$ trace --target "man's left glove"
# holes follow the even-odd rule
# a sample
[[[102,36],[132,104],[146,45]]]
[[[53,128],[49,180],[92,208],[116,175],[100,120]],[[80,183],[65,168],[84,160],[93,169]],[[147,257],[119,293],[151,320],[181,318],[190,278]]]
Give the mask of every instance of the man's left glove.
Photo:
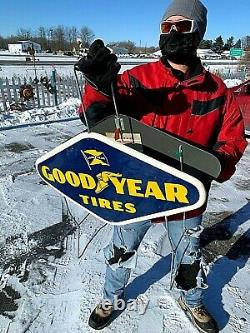
[[[95,40],[91,45],[88,52],[86,56],[80,59],[75,65],[75,70],[81,71],[84,75],[88,82],[98,90],[102,92],[107,95],[110,95],[111,91],[111,82],[115,81],[118,73],[121,67],[120,63],[117,63],[117,59],[116,55],[111,53],[111,52],[104,44],[102,40]]]

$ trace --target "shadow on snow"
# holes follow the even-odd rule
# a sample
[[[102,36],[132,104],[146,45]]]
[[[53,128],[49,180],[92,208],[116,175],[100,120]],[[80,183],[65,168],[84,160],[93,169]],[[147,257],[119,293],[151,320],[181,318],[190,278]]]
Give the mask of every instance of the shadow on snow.
[[[250,236],[250,230],[246,231],[243,235],[234,235],[240,225],[246,222],[250,217],[250,202],[249,202],[236,212],[213,226],[205,228],[201,236],[201,244],[205,251],[209,245],[214,249],[214,245],[224,241],[222,247],[215,247],[215,252],[212,253],[213,259],[220,256],[213,264],[208,276],[208,280],[209,288],[204,293],[204,302],[209,310],[218,322],[221,330],[225,327],[229,320],[229,314],[224,308],[222,297],[223,288],[229,283],[237,272],[245,266],[250,254],[250,246],[249,242]],[[171,254],[162,258],[153,265],[148,271],[134,279],[126,288],[126,299],[135,299],[141,294],[145,293],[151,285],[158,281],[170,272]],[[120,311],[116,313],[114,320],[123,312]],[[232,241],[234,242],[232,246]]]

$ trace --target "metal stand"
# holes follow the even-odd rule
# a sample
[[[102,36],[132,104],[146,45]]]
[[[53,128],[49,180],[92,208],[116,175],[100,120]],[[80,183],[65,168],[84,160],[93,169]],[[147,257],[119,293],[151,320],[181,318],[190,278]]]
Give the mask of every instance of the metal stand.
[[[171,238],[171,236],[169,230],[167,217],[165,217],[165,223],[171,248],[172,250],[171,264],[170,277],[170,285],[169,289],[172,290],[176,276],[184,255],[189,245],[190,241],[188,242],[186,247],[184,251],[183,250],[182,258],[180,259],[178,267],[175,267],[175,260],[177,251],[180,244],[186,235],[187,235],[188,231],[186,228],[186,212],[184,212],[183,215],[182,226],[183,224],[183,232],[176,246],[174,244]],[[178,151],[179,161],[180,165],[180,169],[183,173],[183,149],[181,145],[180,144]]]

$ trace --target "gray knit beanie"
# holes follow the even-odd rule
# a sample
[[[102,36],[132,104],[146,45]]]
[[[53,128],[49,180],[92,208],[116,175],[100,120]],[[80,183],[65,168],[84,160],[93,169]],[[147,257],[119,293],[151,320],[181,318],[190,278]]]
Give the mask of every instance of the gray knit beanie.
[[[163,16],[162,21],[163,21],[167,20],[170,16],[179,15],[183,16],[187,18],[192,19],[194,20],[197,26],[201,40],[203,39],[206,30],[207,22],[207,10],[205,6],[198,0],[173,0],[172,2],[167,9]]]

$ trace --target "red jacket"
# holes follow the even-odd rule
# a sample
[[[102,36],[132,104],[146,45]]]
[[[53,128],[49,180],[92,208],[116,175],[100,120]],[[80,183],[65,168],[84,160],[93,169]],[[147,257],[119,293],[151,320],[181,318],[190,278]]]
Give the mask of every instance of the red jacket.
[[[126,71],[117,77],[117,91],[120,113],[131,115],[146,124],[172,133],[192,143],[200,145],[207,149],[222,154],[223,169],[217,181],[222,182],[229,179],[235,171],[235,165],[240,159],[247,145],[244,132],[244,126],[240,110],[232,92],[228,90],[221,79],[205,70],[199,61],[186,78],[180,77],[182,73],[165,65],[162,60],[138,66]],[[104,105],[112,104],[111,99],[87,84],[85,88],[83,103],[86,111],[94,104],[98,103]],[[82,108],[78,112],[83,112]]]

